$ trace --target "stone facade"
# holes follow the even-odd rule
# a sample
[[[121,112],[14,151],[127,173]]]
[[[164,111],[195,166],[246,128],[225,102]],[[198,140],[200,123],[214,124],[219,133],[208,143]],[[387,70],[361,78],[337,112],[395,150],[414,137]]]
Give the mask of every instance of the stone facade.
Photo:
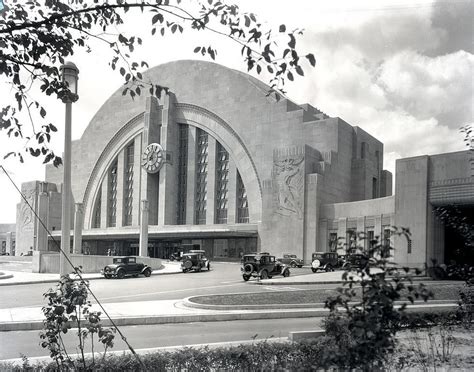
[[[465,183],[456,180],[454,197],[465,193],[465,185],[472,186],[472,178],[444,173],[436,169],[457,162],[466,162],[464,154],[405,159],[397,163],[396,195],[392,196],[392,175],[383,168],[383,144],[359,127],[354,127],[338,117],[331,117],[309,104],[299,105],[286,98],[267,94],[268,87],[248,75],[211,63],[195,61],[179,61],[151,68],[144,77],[170,89],[170,94],[158,98],[142,96],[132,100],[119,90],[108,99],[93,118],[80,140],[73,142],[72,160],[73,224],[75,253],[106,254],[110,252],[167,258],[172,251],[184,247],[203,248],[214,258],[236,258],[245,253],[260,250],[276,254],[295,253],[309,262],[312,252],[334,249],[334,238],[343,237],[349,246],[353,243],[347,231],[364,231],[373,236],[387,237],[387,227],[399,223],[421,232],[433,223],[427,215],[420,217],[410,210],[429,211],[431,200],[444,198],[443,186],[451,190],[451,184],[437,184],[453,177],[463,178]],[[60,226],[60,185],[62,181],[62,169],[46,166],[46,184],[35,182],[24,184],[24,192],[32,201],[33,208],[45,214],[50,228]],[[49,249],[40,230],[30,219],[24,204],[19,204],[16,234],[23,250],[31,246],[36,250]],[[395,258],[414,264],[426,262],[426,239],[414,234],[413,241],[416,253],[409,257],[395,248]],[[149,173],[142,166],[142,162],[154,159],[142,155],[147,146],[157,142],[163,149],[159,173]]]
[[[15,232],[16,228],[15,224],[0,224],[0,255],[15,255],[16,245],[16,234]]]

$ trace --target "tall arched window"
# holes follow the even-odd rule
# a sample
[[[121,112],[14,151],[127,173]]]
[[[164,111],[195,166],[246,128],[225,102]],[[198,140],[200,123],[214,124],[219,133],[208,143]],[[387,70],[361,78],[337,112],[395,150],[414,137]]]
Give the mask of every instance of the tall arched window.
[[[125,150],[125,172],[124,177],[125,181],[124,194],[124,226],[132,226],[133,199],[133,192],[134,170],[134,152],[135,150],[133,141]]]
[[[178,134],[178,145],[179,149],[178,156],[178,187],[177,210],[177,224],[181,225],[186,223],[186,211],[187,189],[187,181],[188,149],[188,141],[189,129],[188,125],[180,124]]]
[[[196,129],[196,135],[197,139],[196,146],[196,182],[195,205],[195,224],[206,224],[206,211],[207,189],[207,177],[208,155],[208,134],[200,129]]]
[[[100,228],[101,220],[101,209],[102,205],[101,201],[102,197],[102,183],[99,188],[98,193],[95,204],[94,209],[93,215],[92,228]]]
[[[108,178],[108,209],[107,213],[108,227],[116,227],[116,220],[117,198],[117,158],[112,165],[109,171]]]
[[[227,207],[228,199],[227,201],[228,184],[229,162],[229,154],[221,144],[218,141],[216,144],[216,183],[215,206],[215,224],[223,224],[227,223]]]
[[[237,172],[237,223],[249,223],[248,201],[246,192],[245,187],[242,180],[239,172]]]

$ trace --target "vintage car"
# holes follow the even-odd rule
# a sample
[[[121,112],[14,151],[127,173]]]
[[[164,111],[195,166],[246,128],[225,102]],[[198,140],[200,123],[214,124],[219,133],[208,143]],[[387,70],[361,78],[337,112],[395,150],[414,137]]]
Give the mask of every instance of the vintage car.
[[[341,265],[341,262],[336,252],[312,252],[312,258],[311,269],[313,273],[315,273],[320,270],[328,272],[333,271]]]
[[[142,263],[136,262],[136,257],[126,256],[122,257],[113,257],[113,263],[105,266],[101,273],[107,280],[114,277],[120,279],[124,278],[126,276],[137,276],[142,273],[145,277],[149,277],[152,273],[152,269],[148,266]]]
[[[182,259],[181,268],[184,274],[185,273],[193,270],[198,272],[204,269],[210,270],[210,260],[205,256],[206,252],[203,250],[191,250],[187,253],[183,254]]]
[[[243,256],[241,262],[241,269],[243,280],[248,281],[251,277],[255,277],[263,279],[271,278],[276,275],[282,275],[286,277],[290,276],[290,270],[288,265],[282,263],[275,259],[275,257],[267,254],[249,254]]]
[[[375,263],[375,259],[371,258],[368,256],[364,254],[358,253],[352,253],[354,254],[349,254],[345,256],[345,261],[342,267],[344,269],[363,269],[369,265],[369,266]]]
[[[303,267],[303,260],[297,257],[296,255],[292,254],[284,254],[282,258],[281,258],[276,259],[281,262],[294,268],[298,267],[299,268]]]

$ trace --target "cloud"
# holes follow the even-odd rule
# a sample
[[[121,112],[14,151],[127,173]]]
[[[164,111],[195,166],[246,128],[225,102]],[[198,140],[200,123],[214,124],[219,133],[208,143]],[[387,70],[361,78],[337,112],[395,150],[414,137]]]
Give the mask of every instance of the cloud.
[[[433,6],[432,23],[432,27],[436,30],[443,32],[444,36],[441,43],[436,47],[428,51],[427,55],[434,56],[443,55],[455,52],[459,50],[463,50],[472,53],[474,52],[473,43],[473,31],[472,24],[474,17],[474,5],[472,0],[451,1],[449,2],[438,0]]]
[[[432,58],[408,51],[398,54],[384,62],[380,68],[380,73],[377,82],[387,93],[387,98],[397,107],[401,107],[414,116],[422,120],[436,117],[441,124],[453,128],[458,128],[463,124],[472,120],[472,72],[474,65],[474,56],[466,52],[462,51],[447,55]]]
[[[410,50],[425,51],[439,48],[441,42],[445,37],[446,30],[433,28],[430,19],[431,8],[423,8],[415,12],[410,12],[394,10],[378,14],[359,25],[350,25],[319,32],[313,35],[314,42],[334,51],[348,45],[359,50],[370,61],[377,62],[401,51]]]

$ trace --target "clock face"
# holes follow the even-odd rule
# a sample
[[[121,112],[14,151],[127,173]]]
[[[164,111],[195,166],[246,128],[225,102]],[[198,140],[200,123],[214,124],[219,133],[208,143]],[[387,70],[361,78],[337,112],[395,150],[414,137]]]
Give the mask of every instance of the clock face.
[[[153,174],[158,172],[163,164],[164,156],[164,151],[161,145],[156,143],[152,143],[147,146],[144,151],[142,155],[141,164],[144,169],[149,173]]]

